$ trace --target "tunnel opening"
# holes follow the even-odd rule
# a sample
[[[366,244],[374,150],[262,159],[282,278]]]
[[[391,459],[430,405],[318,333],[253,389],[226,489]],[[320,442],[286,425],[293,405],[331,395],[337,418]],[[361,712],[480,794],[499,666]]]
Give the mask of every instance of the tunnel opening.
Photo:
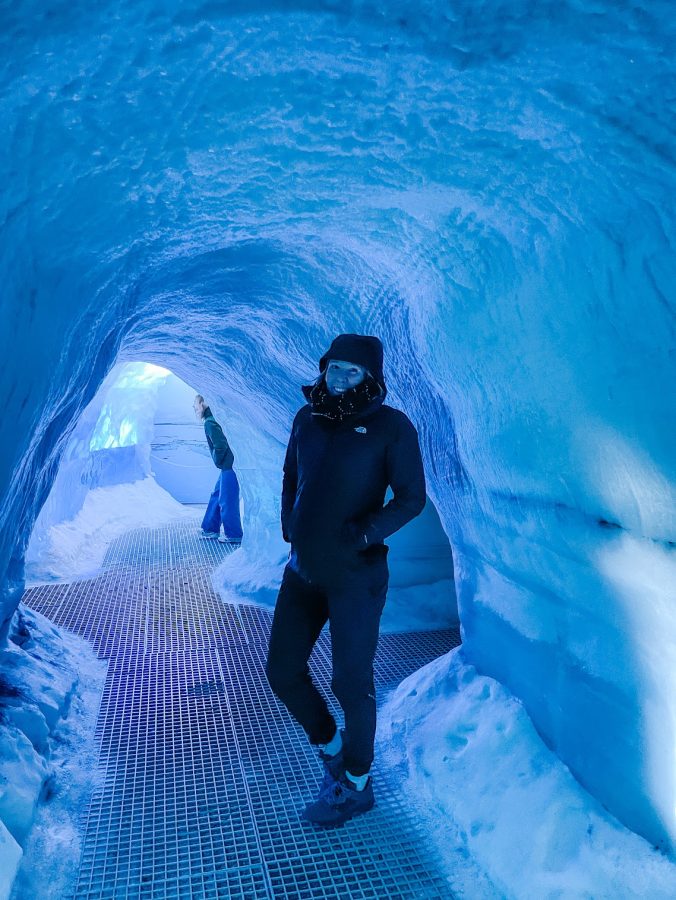
[[[197,390],[169,370],[154,363],[125,361],[115,365],[73,427],[50,493],[37,520],[26,555],[28,588],[10,640],[18,644],[18,627],[24,628],[35,645],[43,640],[37,613],[89,640],[98,658],[110,661],[104,689],[100,670],[93,681],[104,694],[100,713],[90,688],[90,706],[79,736],[79,771],[88,771],[99,748],[92,746],[95,721],[97,740],[125,743],[124,770],[133,769],[138,791],[154,792],[163,772],[182,766],[180,743],[191,751],[195,721],[210,729],[216,704],[230,703],[228,715],[243,715],[246,743],[276,746],[266,729],[279,735],[275,717],[261,725],[270,699],[264,672],[265,649],[275,592],[269,590],[270,570],[278,582],[284,562],[277,503],[285,444],[255,434],[258,450],[268,441],[274,444],[278,462],[261,467],[242,465],[244,527],[251,532],[250,548],[216,554],[194,553],[201,512],[216,473],[192,405]],[[454,599],[452,554],[435,507],[430,499],[421,515],[389,540],[391,583],[376,674],[383,697],[405,677],[449,650],[459,640]],[[239,756],[238,738],[228,732],[200,755],[206,770],[191,766],[195,783],[185,795],[189,814],[203,782],[233,806],[242,800],[226,792],[240,789],[209,780],[225,756],[234,769],[249,764]],[[312,666],[331,704],[330,636],[326,628],[319,639]],[[54,876],[28,851],[16,882],[26,894]],[[288,718],[284,753],[307,755],[305,793],[313,793],[313,747],[307,746]],[[252,434],[229,428],[229,413],[215,394],[214,411],[246,464]],[[135,813],[127,807],[129,798],[117,777],[107,777],[106,798],[133,827]],[[90,803],[89,782],[73,778],[71,808],[63,812],[64,795],[49,801],[66,817]],[[133,744],[139,733],[169,749],[149,779],[144,747]],[[250,571],[229,590],[241,556],[245,570],[274,532],[267,556],[257,562],[266,577],[257,580]],[[97,876],[76,855],[67,860],[71,888]],[[389,819],[373,846],[378,853],[394,839]],[[239,713],[234,699],[222,699],[235,680],[244,697]],[[104,838],[100,829],[89,830],[83,839],[87,847],[98,846]],[[224,837],[221,823],[207,822],[220,840]],[[398,857],[406,861],[417,851],[407,845]],[[228,840],[236,844],[246,838],[234,828]],[[213,588],[233,603],[218,603]],[[290,761],[274,762],[286,773]],[[218,564],[227,571],[212,580]],[[396,818],[407,821],[403,809]],[[41,818],[36,831],[46,828]]]
[[[197,491],[203,487],[202,504],[212,490],[209,453],[200,453],[197,440],[198,422],[189,423],[195,391],[167,369],[149,362],[120,362],[113,367],[75,424],[67,444],[49,494],[34,524],[26,554],[26,580],[28,585],[46,581],[75,579],[92,576],[100,569],[106,549],[112,541],[133,528],[155,527],[187,515],[189,502],[199,500]],[[173,474],[172,466],[191,475],[183,478]],[[183,485],[196,485],[189,497]],[[159,479],[152,466],[160,467]],[[184,415],[181,404],[187,407]]]
[[[193,400],[200,390],[157,362],[123,361],[116,363],[74,426],[47,499],[36,520],[26,552],[26,586],[53,581],[69,581],[96,576],[110,544],[130,530],[157,527],[180,520],[190,521],[196,532],[218,473],[210,456],[202,425],[193,412]],[[223,599],[273,606],[288,549],[282,542],[279,526],[279,499],[284,443],[252,429],[239,428],[238,412],[216,396],[206,395],[236,454],[235,468],[240,484],[240,514],[245,531],[243,560],[228,559],[224,571],[214,576]],[[434,630],[459,625],[451,546],[433,502],[429,497],[422,514],[389,538],[390,588],[382,625],[385,632]],[[266,443],[273,446],[257,466],[255,453]]]

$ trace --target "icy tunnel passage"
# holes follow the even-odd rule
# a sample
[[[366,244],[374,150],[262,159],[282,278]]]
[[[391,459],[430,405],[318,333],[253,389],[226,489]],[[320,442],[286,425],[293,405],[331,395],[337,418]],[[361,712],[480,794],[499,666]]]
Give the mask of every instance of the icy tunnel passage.
[[[521,697],[540,732],[584,785],[626,824],[667,849],[676,841],[674,527],[674,270],[673,17],[668,4],[484,2],[220,3],[36,2],[2,8],[2,299],[2,511],[0,620],[7,622],[21,593],[23,551],[73,424],[116,360],[145,359],[166,367],[234,411],[239,426],[241,465],[266,471],[299,403],[298,385],[336,332],[355,330],[382,336],[392,402],[406,410],[420,429],[431,495],[452,543],[467,657]],[[278,492],[278,479],[261,475],[261,510]],[[276,524],[261,514],[261,534]]]

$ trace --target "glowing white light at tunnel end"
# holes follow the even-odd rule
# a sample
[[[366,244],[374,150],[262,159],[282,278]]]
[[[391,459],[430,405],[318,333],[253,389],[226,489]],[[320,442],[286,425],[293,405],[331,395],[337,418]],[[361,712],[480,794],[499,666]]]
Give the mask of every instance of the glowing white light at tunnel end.
[[[111,449],[135,445],[139,440],[138,424],[144,417],[142,410],[149,404],[154,404],[157,391],[171,374],[170,370],[156,364],[143,362],[129,362],[116,367],[111,374],[111,379],[105,395],[106,399],[103,405],[95,428],[90,440],[89,448],[91,452],[103,449]]]

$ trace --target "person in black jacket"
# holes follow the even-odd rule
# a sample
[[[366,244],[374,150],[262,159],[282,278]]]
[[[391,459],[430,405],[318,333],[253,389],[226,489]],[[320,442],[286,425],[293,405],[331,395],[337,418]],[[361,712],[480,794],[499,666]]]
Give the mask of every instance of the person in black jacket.
[[[243,535],[239,507],[239,484],[233,468],[234,456],[221,427],[215,419],[209,407],[205,403],[203,396],[198,394],[195,398],[193,406],[197,418],[203,422],[208,445],[214,463],[220,471],[216,485],[209,499],[206,512],[202,521],[201,536],[217,538],[222,543],[240,543]],[[221,523],[224,534],[220,535]]]
[[[404,413],[385,405],[382,344],[377,337],[346,334],[337,337],[320,361],[320,377],[302,389],[307,402],[295,416],[285,459],[281,511],[283,538],[292,545],[275,607],[266,671],[272,689],[318,748],[326,771],[318,799],[306,807],[303,814],[308,821],[326,827],[338,825],[375,805],[369,772],[373,759],[376,718],[373,664],[388,584],[387,547],[383,541],[422,511],[427,496],[417,431]],[[308,663],[314,644],[328,619],[332,645],[332,689],[342,708],[346,726],[341,732],[311,677]],[[386,488],[392,487],[393,498],[385,505]]]

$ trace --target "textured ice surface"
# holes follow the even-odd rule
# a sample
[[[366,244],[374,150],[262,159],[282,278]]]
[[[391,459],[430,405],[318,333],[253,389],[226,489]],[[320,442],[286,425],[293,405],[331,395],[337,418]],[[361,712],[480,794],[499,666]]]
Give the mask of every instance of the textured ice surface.
[[[0,820],[0,897],[5,898],[9,897],[22,856],[22,851],[20,846],[13,837],[5,825]]]
[[[177,518],[193,515],[156,484],[151,472],[153,445],[159,392],[170,373],[159,367],[142,363],[127,363],[115,368],[80,418],[68,444],[52,489],[36,521],[26,553],[26,578],[33,582],[56,579],[70,580],[94,573],[101,565],[107,546],[125,531],[145,527],[156,527]]]
[[[81,853],[82,815],[89,803],[99,775],[95,762],[98,750],[94,732],[106,675],[107,662],[97,659],[89,643],[76,636],[54,629],[64,649],[63,655],[77,679],[67,717],[59,722],[49,752],[49,772],[29,835],[23,843],[23,856],[13,889],[12,898],[19,900],[27,898],[64,898],[73,896],[75,888]],[[35,630],[35,624],[41,620],[36,616],[32,626],[36,643],[50,645]]]
[[[425,818],[430,839],[435,841],[455,873],[460,895],[485,900],[547,898],[593,898],[597,900],[669,900],[676,895],[676,864],[657,852],[648,842],[626,829],[583,789],[557,757],[541,741],[522,705],[496,680],[482,675],[464,661],[462,649],[455,650],[404,680],[381,714],[380,745],[387,749],[390,764],[401,765],[406,792]],[[493,884],[494,891],[480,885],[471,869],[466,873],[461,848]]]
[[[151,476],[138,481],[94,489],[87,494],[82,508],[74,518],[51,526],[45,534],[39,553],[28,558],[26,573],[28,583],[58,580],[68,581],[95,575],[102,565],[108,546],[117,538],[134,529],[158,527],[181,518],[195,519],[195,529],[199,528],[199,518],[193,509],[181,505],[158,485]]]
[[[2,295],[0,461],[0,620],[8,620],[21,592],[23,551],[75,422],[115,361],[148,360],[167,367],[230,411],[239,464],[253,471],[246,501],[273,566],[278,537],[267,514],[278,495],[280,458],[303,382],[336,331],[361,330],[382,336],[392,401],[406,410],[420,429],[430,491],[453,546],[467,657],[518,695],[545,739],[589,789],[623,821],[664,847],[676,841],[675,703],[669,647],[676,643],[672,567],[675,537],[674,310],[674,21],[670,3],[561,2],[341,2],[158,3],[151,0],[67,4],[37,1],[4,6],[2,17],[0,196]]]
[[[53,529],[75,518],[85,504],[88,492],[118,484],[130,483],[144,478],[151,473],[151,445],[154,434],[154,418],[158,392],[169,373],[159,367],[143,363],[128,363],[114,368],[80,417],[70,437],[60,462],[58,473],[34,526],[26,556],[27,562],[35,568],[44,554],[49,555]]]
[[[210,455],[202,423],[197,420],[193,408],[194,398],[200,387],[194,388],[187,385],[171,373],[157,391],[154,426],[150,457],[152,472],[158,484],[176,499],[183,503],[205,504],[215,484],[217,473]],[[228,440],[236,439],[237,435],[228,435],[224,419],[220,410],[215,410],[218,419],[224,423]]]
[[[79,814],[77,807],[91,788],[91,762],[93,751],[93,717],[98,706],[91,703],[93,692],[102,690],[106,664],[96,661],[86,642],[64,633],[50,624],[44,617],[23,607],[12,618],[10,637],[0,654],[0,897],[7,899],[25,847],[29,844],[48,856],[50,875],[46,877],[44,865],[30,859],[30,871],[19,883],[32,887],[23,896],[60,896],[59,888],[69,881],[79,858],[79,840],[73,828]],[[87,760],[80,756],[77,761],[89,768],[87,777],[74,777],[72,768],[77,748],[72,736],[82,724],[84,697],[89,697],[86,736],[83,728],[79,742],[86,750]],[[49,781],[51,794],[61,797],[51,809],[40,813],[41,823],[50,822],[53,833],[40,827],[35,832],[31,830]],[[62,720],[71,713],[72,704],[76,707],[67,726]],[[70,838],[68,848],[64,843],[68,833]]]

